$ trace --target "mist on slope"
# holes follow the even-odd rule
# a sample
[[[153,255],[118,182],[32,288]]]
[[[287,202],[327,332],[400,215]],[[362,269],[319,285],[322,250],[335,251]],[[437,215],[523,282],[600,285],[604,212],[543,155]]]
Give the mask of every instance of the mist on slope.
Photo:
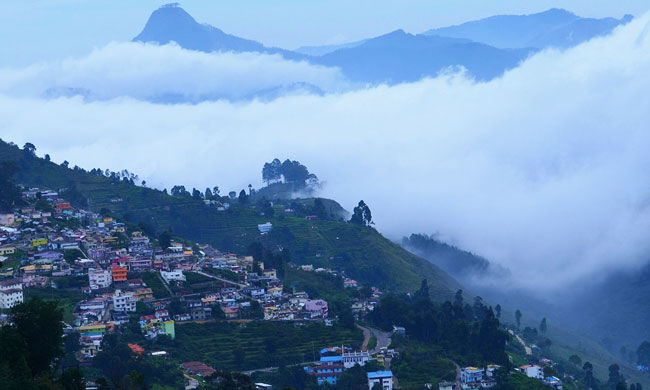
[[[128,92],[107,101],[85,101],[81,97],[45,99],[16,88],[3,88],[0,97],[0,137],[20,144],[29,141],[37,145],[39,154],[49,153],[56,162],[66,160],[86,168],[130,169],[155,186],[170,188],[174,183],[199,188],[218,185],[225,191],[243,188],[249,184],[260,185],[261,166],[275,157],[298,159],[327,182],[321,196],[335,198],[350,210],[360,198],[370,205],[379,230],[396,239],[413,232],[435,233],[445,241],[488,258],[512,271],[511,287],[542,291],[559,289],[617,270],[631,270],[641,266],[650,248],[650,197],[650,132],[646,131],[650,120],[650,17],[646,15],[617,30],[612,36],[596,39],[567,51],[544,51],[492,82],[476,83],[457,72],[394,87],[382,86],[323,96],[288,96],[271,101],[234,104],[223,101],[194,104],[158,105],[137,100]],[[183,88],[200,88],[205,74],[183,73]],[[113,74],[128,70],[113,60],[107,73]],[[14,80],[15,73],[0,72],[0,80]],[[161,78],[155,81],[165,86],[170,78]],[[62,68],[62,75],[74,78]],[[147,57],[147,46],[140,55]]]

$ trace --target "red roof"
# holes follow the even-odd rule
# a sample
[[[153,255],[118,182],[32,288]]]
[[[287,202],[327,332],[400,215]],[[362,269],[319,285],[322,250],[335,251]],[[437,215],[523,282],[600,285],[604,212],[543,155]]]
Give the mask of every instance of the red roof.
[[[143,348],[137,344],[127,344],[128,346],[134,353],[141,354],[145,351],[144,348]]]

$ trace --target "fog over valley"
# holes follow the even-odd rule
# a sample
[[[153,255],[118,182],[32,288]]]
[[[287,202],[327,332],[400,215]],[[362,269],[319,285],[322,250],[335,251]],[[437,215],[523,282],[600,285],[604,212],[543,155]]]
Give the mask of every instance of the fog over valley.
[[[226,191],[261,185],[261,166],[276,157],[298,159],[325,182],[321,196],[339,200],[348,211],[361,199],[371,206],[378,231],[397,240],[413,232],[437,233],[442,240],[481,255],[511,270],[513,286],[536,291],[541,288],[562,289],[590,278],[602,278],[611,270],[636,270],[648,260],[650,224],[648,165],[650,89],[650,16],[644,15],[604,36],[564,51],[549,49],[541,51],[501,77],[478,83],[461,71],[450,69],[436,77],[405,84],[365,86],[350,82],[335,68],[284,59],[279,55],[193,52],[174,45],[157,46],[139,43],[112,43],[83,57],[0,70],[0,136],[19,145],[33,141],[39,155],[49,153],[55,162],[66,160],[87,169],[96,167],[135,171],[152,186],[165,189],[177,184],[200,189],[217,184]],[[254,96],[272,88],[273,96]],[[191,97],[175,104],[173,96]]]

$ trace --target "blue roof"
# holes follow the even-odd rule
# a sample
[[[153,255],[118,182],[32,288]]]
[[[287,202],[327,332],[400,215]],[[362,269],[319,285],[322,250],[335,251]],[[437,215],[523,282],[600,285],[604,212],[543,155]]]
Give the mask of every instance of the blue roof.
[[[335,362],[342,361],[342,357],[340,356],[323,356],[325,357],[321,357],[320,360],[322,362]]]
[[[369,379],[376,379],[380,378],[391,377],[393,376],[392,371],[378,371],[374,372],[371,372],[367,373],[368,380]]]

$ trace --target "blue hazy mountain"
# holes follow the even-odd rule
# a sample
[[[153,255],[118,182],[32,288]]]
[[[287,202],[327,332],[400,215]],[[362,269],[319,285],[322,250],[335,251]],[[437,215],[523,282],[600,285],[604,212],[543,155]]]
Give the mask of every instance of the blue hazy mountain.
[[[207,24],[200,24],[195,19],[176,3],[172,3],[161,7],[152,13],[142,31],[132,40],[138,42],[152,42],[160,44],[175,42],[182,48],[206,52],[220,51],[225,52],[260,52],[270,54],[280,54],[289,59],[303,59],[305,55],[277,48],[269,48],[258,42],[228,34],[217,28]]]
[[[171,4],[162,7],[152,13],[144,28],[134,41],[164,43],[174,42],[186,49],[208,52],[219,51],[248,52],[258,52],[272,54],[279,54],[290,60],[305,60],[315,64],[341,68],[343,72],[350,80],[365,83],[395,83],[415,81],[428,76],[435,76],[441,71],[449,67],[465,67],[471,75],[481,80],[490,79],[500,75],[507,69],[514,67],[531,53],[529,49],[505,50],[463,39],[408,34],[400,30],[381,36],[345,45],[333,46],[320,50],[325,55],[309,55],[276,48],[269,48],[258,42],[228,34],[217,28],[199,23],[178,5]],[[320,49],[312,49],[311,53],[316,54]]]
[[[329,45],[309,46],[303,46],[296,49],[295,51],[299,53],[311,56],[321,56],[338,50],[343,49],[353,48],[361,45],[368,40],[363,40],[340,44]]]
[[[354,81],[375,83],[380,82],[395,83],[416,81],[424,77],[437,75],[442,70],[461,66],[467,69],[469,74],[480,80],[488,80],[501,75],[505,70],[515,67],[524,59],[531,54],[532,49],[500,49],[465,39],[409,34],[400,29],[388,34],[367,40],[356,47],[340,49],[322,56],[312,58],[311,61],[323,65],[340,67],[345,76]]]
[[[609,34],[613,29],[632,20],[632,16],[626,15],[622,19],[608,18],[598,19],[582,18],[568,11],[561,9],[551,9],[544,12],[528,15],[498,15],[479,20],[467,22],[459,25],[429,30],[423,34],[468,39],[501,48],[540,48],[551,47],[566,48],[571,47],[595,37]]]

